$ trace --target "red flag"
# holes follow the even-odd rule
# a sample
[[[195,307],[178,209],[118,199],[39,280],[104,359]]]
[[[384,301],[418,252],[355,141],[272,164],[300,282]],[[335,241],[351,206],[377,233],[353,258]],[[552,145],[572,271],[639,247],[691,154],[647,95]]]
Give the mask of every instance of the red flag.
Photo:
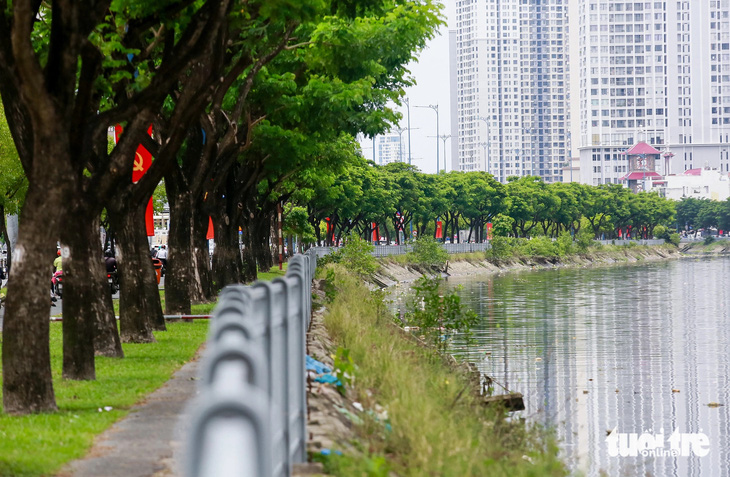
[[[214,239],[214,226],[212,221],[212,217],[209,216],[209,223],[207,232],[206,237],[206,239],[211,240],[209,239]]]
[[[379,240],[379,235],[378,228],[376,223],[371,223],[372,233],[372,241],[374,242],[378,242]]]
[[[490,240],[492,239],[492,233],[493,225],[490,221],[488,224],[487,222],[487,239]]]
[[[151,165],[152,160],[152,156],[150,152],[140,144],[136,150],[132,174],[132,182],[137,183]],[[145,224],[147,236],[154,236],[154,211],[152,197],[147,206],[145,216]],[[118,124],[115,127],[115,139],[118,142],[123,130],[122,126]],[[152,136],[152,125],[150,125],[148,129],[148,134]]]
[[[442,221],[437,221],[436,224],[436,238],[438,239],[442,238],[443,234],[442,229]]]

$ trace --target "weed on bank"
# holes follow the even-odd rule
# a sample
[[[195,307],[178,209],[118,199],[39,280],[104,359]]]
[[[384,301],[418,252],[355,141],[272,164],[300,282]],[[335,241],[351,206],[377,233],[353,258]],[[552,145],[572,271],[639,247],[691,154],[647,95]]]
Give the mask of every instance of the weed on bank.
[[[330,266],[326,274],[335,290],[324,321],[329,334],[337,346],[347,351],[352,386],[347,388],[348,398],[363,404],[362,422],[355,426],[359,437],[348,445],[360,452],[334,452],[327,457],[317,457],[325,463],[325,469],[335,475],[402,476],[438,475],[443,476],[537,476],[566,475],[565,467],[557,457],[558,449],[549,433],[526,424],[517,417],[506,419],[507,414],[499,409],[480,406],[477,396],[470,392],[466,378],[449,370],[433,349],[417,345],[404,337],[394,326],[383,303],[382,293],[369,291],[360,279],[349,274],[342,267]]]

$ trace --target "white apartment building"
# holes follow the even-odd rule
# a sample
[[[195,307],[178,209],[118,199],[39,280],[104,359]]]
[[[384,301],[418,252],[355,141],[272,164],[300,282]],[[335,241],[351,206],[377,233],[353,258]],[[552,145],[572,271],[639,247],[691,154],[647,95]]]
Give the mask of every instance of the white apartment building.
[[[661,174],[677,173],[696,168],[713,168],[726,172],[730,169],[730,0],[631,1],[627,0],[579,0],[577,30],[570,39],[579,45],[578,69],[579,129],[578,145],[580,158],[581,182],[589,184],[618,183],[627,172],[628,163],[624,151],[643,140],[670,157],[669,170],[656,170]]]
[[[455,30],[450,31],[452,115],[452,170],[471,171],[477,170],[488,171],[503,183],[510,176],[539,175],[549,182],[561,181],[563,166],[568,160],[569,91],[568,87],[567,18],[567,0],[545,0],[538,2],[526,2],[522,0],[456,0]]]
[[[403,151],[403,147],[400,135],[398,134],[384,134],[376,137],[375,142],[375,162],[379,165],[385,165],[394,162],[407,162],[407,151]]]

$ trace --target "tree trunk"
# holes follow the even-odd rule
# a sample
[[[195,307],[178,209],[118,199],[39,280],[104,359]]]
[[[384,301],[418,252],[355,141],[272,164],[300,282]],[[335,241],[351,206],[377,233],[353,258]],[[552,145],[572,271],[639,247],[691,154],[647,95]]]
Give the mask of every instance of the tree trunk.
[[[67,379],[86,380],[95,380],[94,356],[95,352],[94,338],[96,329],[102,332],[102,337],[110,334],[110,330],[105,330],[101,327],[105,324],[113,326],[116,335],[116,325],[110,301],[105,300],[106,295],[110,294],[103,265],[98,218],[92,218],[93,211],[89,210],[84,201],[72,198],[72,205],[65,218],[61,236],[64,279],[63,342],[63,377]],[[110,337],[112,347],[116,346],[114,336]],[[117,351],[121,353],[120,343]]]
[[[3,328],[2,362],[3,366],[3,408],[7,414],[22,414],[53,411],[57,410],[52,380],[49,341],[49,310],[50,306],[49,277],[50,264],[54,257],[61,219],[56,209],[48,204],[64,204],[67,197],[60,188],[47,186],[54,181],[33,180],[30,184],[26,197],[9,281]]]
[[[144,207],[132,207],[128,214],[119,216],[115,213],[110,214],[118,239],[118,253],[120,288],[120,329],[122,342],[137,343],[147,343],[156,341],[152,332],[152,325],[157,319],[155,315],[162,314],[159,295],[156,303],[151,303],[145,289],[148,285],[144,277],[149,276],[156,283],[155,273],[147,250],[147,241],[144,228]],[[153,292],[158,293],[156,284]]]
[[[268,272],[274,265],[272,250],[270,246],[271,232],[270,234],[271,225],[270,214],[265,213],[256,218],[252,219],[253,229],[254,235],[252,239],[253,254],[259,271],[264,272]],[[278,247],[278,236],[275,243]]]
[[[232,227],[230,223],[226,224],[225,222],[228,218],[227,214],[224,219],[214,220],[216,243],[213,256],[213,268],[214,286],[217,291],[230,284],[240,283],[241,278],[241,255],[239,250],[237,234],[238,226]],[[235,242],[231,237],[231,229],[235,227]]]
[[[168,253],[165,282],[166,314],[191,314],[191,266],[193,259],[191,237],[193,228],[190,192],[173,186],[174,181],[167,181],[168,200],[170,208],[170,227],[168,237]]]
[[[193,226],[192,239],[193,245],[193,261],[192,282],[191,297],[192,301],[196,303],[213,301],[214,295],[212,290],[211,261],[207,237],[207,231],[209,223],[209,216],[201,211],[193,209]]]
[[[257,280],[257,276],[258,270],[256,264],[256,260],[253,254],[251,246],[244,246],[242,253],[242,263],[241,278],[244,283],[251,283]]]

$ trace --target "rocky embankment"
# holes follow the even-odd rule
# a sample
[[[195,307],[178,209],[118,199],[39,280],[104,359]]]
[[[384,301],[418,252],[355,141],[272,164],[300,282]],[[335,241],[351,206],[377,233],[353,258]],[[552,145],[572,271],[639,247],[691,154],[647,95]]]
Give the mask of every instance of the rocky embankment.
[[[603,250],[598,250],[583,254],[577,254],[559,258],[530,257],[495,260],[469,258],[450,260],[442,270],[442,275],[446,277],[451,276],[456,277],[486,275],[516,271],[523,271],[539,269],[552,269],[568,267],[584,267],[600,265],[639,263],[677,258],[684,256],[682,250],[672,246],[660,247],[625,247],[621,249]],[[385,287],[414,281],[423,275],[426,270],[414,265],[405,265],[384,259],[381,264],[381,269],[373,278],[375,285]]]

